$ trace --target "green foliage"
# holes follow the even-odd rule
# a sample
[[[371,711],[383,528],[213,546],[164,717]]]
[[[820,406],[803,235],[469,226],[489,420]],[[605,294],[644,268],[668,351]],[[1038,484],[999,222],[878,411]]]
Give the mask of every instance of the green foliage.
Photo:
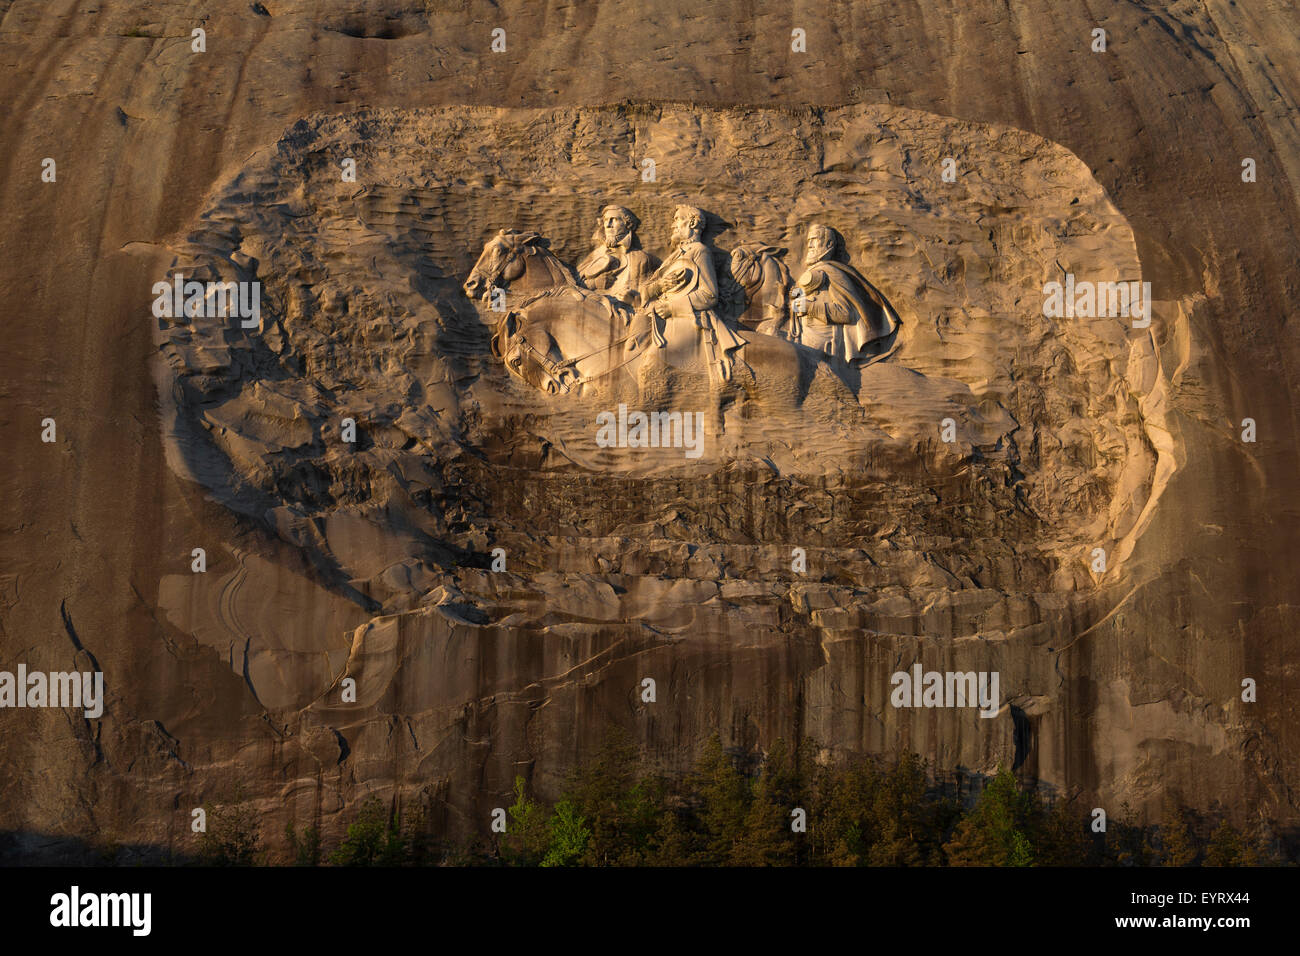
[[[644,864],[650,852],[651,838],[657,829],[664,804],[664,789],[660,781],[641,773],[636,745],[623,730],[616,728],[610,730],[601,746],[590,761],[573,775],[566,796],[587,822],[590,832],[581,862],[589,866],[635,866]]]
[[[966,866],[1193,865],[1202,854],[1187,814],[1168,798],[1159,827],[1138,826],[1126,804],[1109,821],[1105,834],[1091,832],[1091,809],[1060,798],[1050,801],[1002,767],[988,780],[973,806],[964,807],[918,755],[905,751],[889,763],[871,759],[831,760],[809,740],[792,750],[779,739],[762,755],[728,751],[717,734],[704,743],[692,773],[670,781],[648,767],[628,734],[613,730],[591,758],[571,774],[555,804],[532,796],[523,777],[516,777],[505,833],[467,844],[433,845],[420,808],[402,818],[372,797],[362,805],[342,844],[329,858],[334,865],[393,865],[425,862],[456,866],[502,863],[518,866]],[[252,862],[260,854],[255,822],[248,808],[236,802],[210,812],[205,860],[228,865]],[[1262,823],[1242,833],[1223,821],[1209,839],[1203,853],[1206,866],[1264,865],[1277,862],[1273,836]],[[291,825],[285,830],[292,858],[300,866],[320,861],[320,837],[312,826],[298,834]],[[794,808],[806,810],[806,832],[794,833],[791,825]]]
[[[719,737],[715,734],[706,744],[697,765],[694,788],[700,799],[699,819],[703,832],[700,862],[707,865],[725,865],[731,861],[742,833],[748,806],[748,788],[745,780],[738,770],[732,757],[723,751]]]
[[[1275,866],[1281,862],[1273,848],[1272,836],[1266,824],[1261,820],[1248,829],[1242,837],[1241,854],[1237,865],[1246,866]]]
[[[242,795],[237,789],[230,801],[214,807],[204,804],[206,831],[200,835],[198,853],[201,864],[212,866],[251,866],[262,862],[263,854],[259,831],[260,825],[256,812],[251,805],[242,800]]]
[[[1211,867],[1222,867],[1244,865],[1245,849],[1241,837],[1237,830],[1225,819],[1213,833],[1206,851],[1204,865]]]
[[[408,862],[409,846],[407,838],[401,831],[396,812],[388,812],[378,797],[372,795],[364,801],[358,812],[356,820],[348,826],[345,839],[329,858],[330,864],[338,866],[397,866]]]
[[[1193,864],[1197,856],[1197,848],[1184,814],[1173,799],[1167,795],[1164,801],[1160,829],[1160,865],[1168,867],[1185,867]]]
[[[926,769],[915,754],[904,752],[893,765],[881,775],[875,791],[870,820],[874,840],[866,856],[871,866],[917,866],[926,862],[928,845],[932,840],[932,832],[926,812]]]
[[[287,822],[285,828],[286,836],[294,866],[318,866],[321,861],[321,841],[319,831],[313,826],[306,826],[300,839],[291,821]]]
[[[1110,821],[1107,833],[1106,848],[1107,862],[1122,866],[1150,866],[1156,856],[1149,835],[1143,828],[1128,822],[1132,814],[1130,807],[1126,803],[1121,805],[1120,812]]]
[[[682,867],[699,865],[701,859],[693,834],[688,831],[683,823],[679,812],[673,809],[666,809],[661,812],[654,831],[649,840],[645,861],[647,865],[665,867]]]
[[[818,767],[813,777],[809,834],[809,854],[812,865],[831,866],[852,866],[865,865],[870,845],[876,829],[874,818],[875,797],[880,785],[880,776],[872,764],[864,762],[844,767],[835,767],[828,764]]]
[[[737,839],[732,848],[728,862],[737,866],[788,866],[795,864],[797,850],[791,826],[791,811],[799,803],[798,782],[788,758],[785,743],[778,741],[764,760],[749,798]]]
[[[586,825],[585,818],[581,817],[573,803],[566,799],[557,804],[549,825],[550,835],[550,844],[541,863],[543,867],[566,866],[574,866],[580,863],[591,837],[591,831]]]
[[[507,809],[508,819],[506,835],[501,844],[502,859],[515,865],[532,866],[541,863],[550,843],[550,829],[545,808],[528,796],[524,777],[516,776],[514,784],[515,802]]]
[[[1097,856],[1090,834],[1090,815],[1076,810],[1063,800],[1058,800],[1045,813],[1040,837],[1042,846],[1039,855],[1039,864],[1050,866],[1079,866],[1097,862]]]
[[[1033,866],[1037,860],[1035,845],[1040,834],[1039,818],[1041,810],[1037,798],[1022,790],[1013,774],[1005,768],[999,768],[997,774],[986,786],[973,810],[963,818],[945,849],[949,863],[956,866]]]

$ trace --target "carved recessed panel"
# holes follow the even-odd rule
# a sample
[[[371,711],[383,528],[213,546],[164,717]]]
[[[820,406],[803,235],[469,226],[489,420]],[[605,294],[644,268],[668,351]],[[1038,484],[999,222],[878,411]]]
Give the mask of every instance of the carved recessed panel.
[[[879,106],[812,111],[633,107],[544,111],[457,108],[307,117],[223,186],[178,249],[175,269],[188,277],[261,281],[260,327],[204,317],[159,322],[159,366],[172,463],[233,508],[264,520],[380,609],[403,610],[441,587],[453,565],[487,566],[491,546],[506,546],[529,567],[562,569],[565,547],[624,539],[606,554],[593,544],[584,570],[655,565],[660,541],[734,547],[740,573],[781,562],[791,543],[836,550],[849,574],[878,587],[1001,588],[1029,593],[1087,582],[1092,548],[1122,560],[1174,465],[1162,410],[1164,379],[1149,334],[1123,318],[1046,318],[1043,286],[1067,273],[1099,282],[1142,279],[1131,230],[1087,169],[1071,152],[1031,134]],[[672,415],[656,442],[628,440],[647,417]],[[704,213],[697,235],[673,233],[684,206]],[[533,250],[526,266],[492,243]],[[356,160],[355,183],[340,175],[343,159]],[[355,422],[356,442],[342,441],[343,420]],[[711,268],[713,295],[695,295]],[[679,420],[701,425],[682,442]]]

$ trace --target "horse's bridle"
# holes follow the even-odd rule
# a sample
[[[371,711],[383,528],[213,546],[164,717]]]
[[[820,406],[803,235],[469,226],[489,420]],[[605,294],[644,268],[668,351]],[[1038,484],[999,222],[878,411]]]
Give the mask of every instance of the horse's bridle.
[[[615,365],[596,375],[582,376],[576,372],[576,364],[601,353],[611,351],[641,333],[632,327],[626,334],[609,344],[590,351],[561,363],[553,360],[532,345],[527,339],[525,331],[521,326],[515,337],[511,352],[528,354],[548,376],[558,391],[568,393],[574,388],[604,378],[631,362],[636,355],[630,355]],[[515,256],[505,256],[494,275],[481,274],[490,289],[498,287],[497,282]],[[523,255],[524,248],[516,241],[509,244],[508,249],[517,255]],[[518,318],[518,313],[510,312],[503,318],[503,322],[512,317]]]
[[[538,365],[549,377],[559,391],[567,393],[574,388],[599,380],[617,371],[634,359],[636,355],[630,355],[615,365],[596,375],[583,376],[576,373],[576,365],[583,360],[605,352],[611,351],[645,331],[631,330],[608,345],[590,351],[561,363],[555,361],[535,348],[527,339],[522,327],[518,333],[514,349],[528,353]]]
[[[499,288],[498,281],[511,261],[513,261],[513,256],[505,256],[494,274],[479,273],[486,284],[488,295],[495,288]],[[509,247],[511,251],[518,252],[520,247],[516,244]]]

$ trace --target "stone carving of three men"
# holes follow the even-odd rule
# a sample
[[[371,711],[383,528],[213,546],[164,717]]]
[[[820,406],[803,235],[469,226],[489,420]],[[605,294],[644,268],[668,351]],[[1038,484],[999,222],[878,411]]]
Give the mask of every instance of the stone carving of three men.
[[[745,343],[718,312],[720,298],[718,278],[711,253],[702,240],[706,213],[693,206],[677,206],[673,221],[672,250],[661,264],[642,249],[637,234],[639,219],[623,206],[611,205],[602,209],[601,224],[593,238],[597,245],[578,266],[578,275],[589,288],[617,297],[650,319],[652,337],[669,365],[682,366],[702,357],[714,382],[729,380],[735,364],[733,353]],[[777,334],[853,365],[868,360],[873,345],[895,330],[899,318],[882,295],[847,262],[842,236],[827,226],[815,223],[809,230],[803,273],[791,293],[791,316]]]

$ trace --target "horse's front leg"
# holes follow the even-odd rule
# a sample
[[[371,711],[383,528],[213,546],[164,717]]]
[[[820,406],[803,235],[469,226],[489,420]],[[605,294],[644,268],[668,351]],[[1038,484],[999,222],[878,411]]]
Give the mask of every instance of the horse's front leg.
[[[550,332],[542,331],[541,335],[545,337],[538,343],[539,352],[549,361],[549,373],[559,390],[567,392],[580,381],[581,375],[577,368],[567,362],[563,351],[558,342]]]

